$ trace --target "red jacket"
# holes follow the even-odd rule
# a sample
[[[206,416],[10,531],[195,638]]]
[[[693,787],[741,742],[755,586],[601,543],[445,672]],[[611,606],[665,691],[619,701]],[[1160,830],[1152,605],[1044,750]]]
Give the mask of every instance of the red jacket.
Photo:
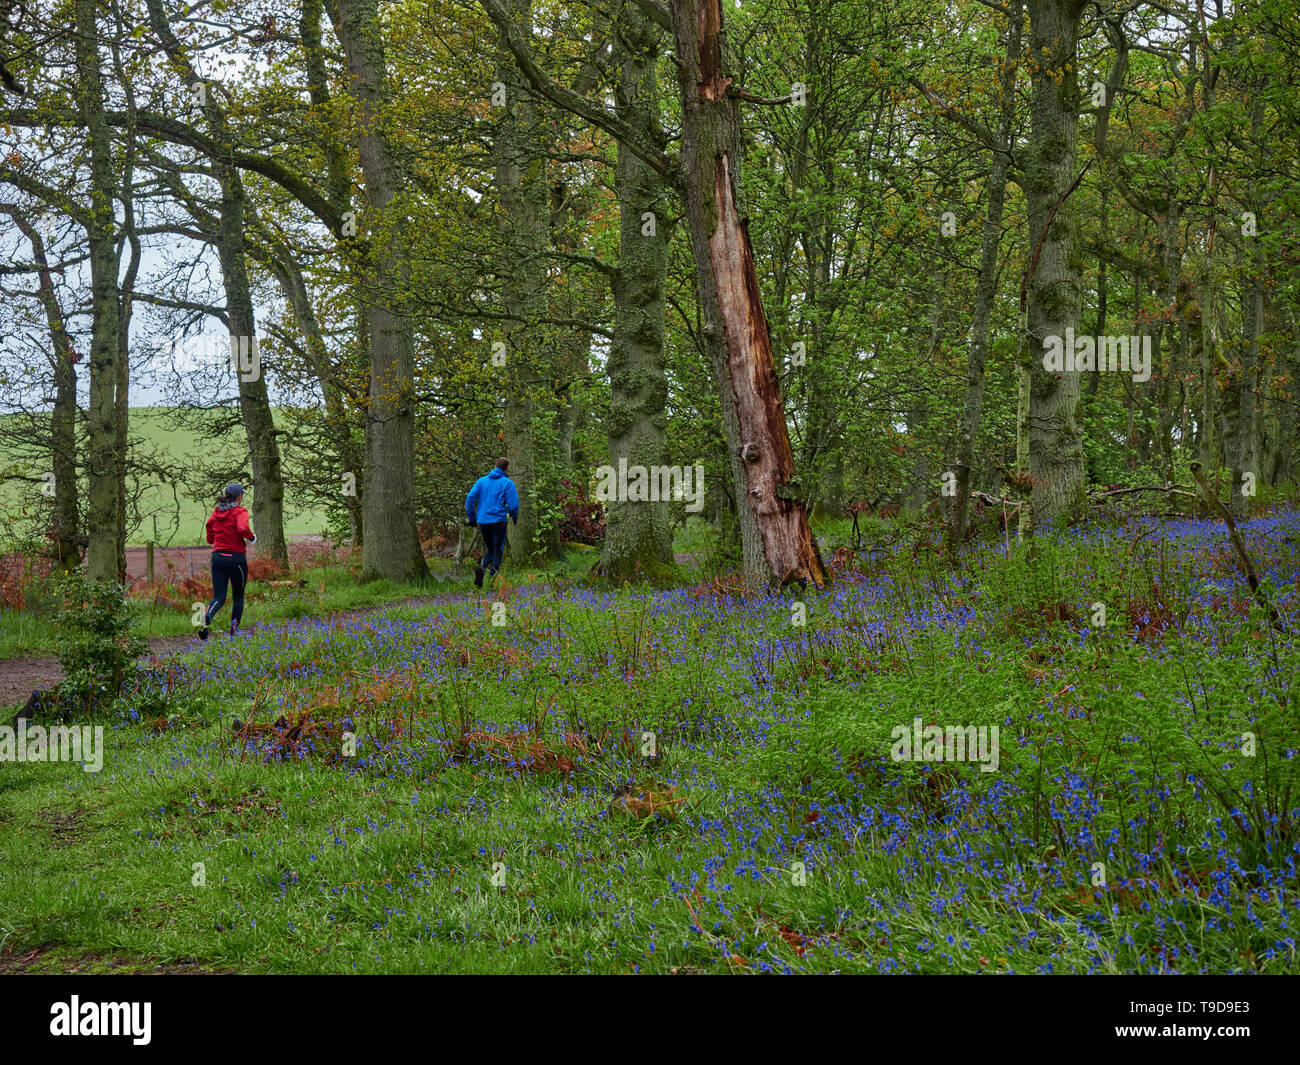
[[[206,523],[206,541],[218,551],[241,553],[245,553],[245,541],[251,541],[255,538],[249,523],[247,510],[241,506],[224,506],[218,505]]]

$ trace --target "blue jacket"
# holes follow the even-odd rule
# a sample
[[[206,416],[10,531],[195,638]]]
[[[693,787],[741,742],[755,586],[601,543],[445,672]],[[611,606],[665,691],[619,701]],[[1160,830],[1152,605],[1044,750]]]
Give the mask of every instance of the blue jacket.
[[[466,510],[468,521],[482,525],[506,521],[507,516],[517,520],[519,505],[516,487],[509,477],[499,468],[495,468],[488,474],[478,479],[466,497]]]

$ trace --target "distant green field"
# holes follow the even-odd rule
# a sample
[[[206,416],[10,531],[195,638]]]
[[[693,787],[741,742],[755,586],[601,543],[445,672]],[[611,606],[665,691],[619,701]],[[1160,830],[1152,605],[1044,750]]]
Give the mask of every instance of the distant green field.
[[[177,473],[200,462],[207,466],[221,466],[230,472],[212,483],[174,483],[154,475],[129,479],[132,499],[140,491],[134,512],[128,514],[128,544],[137,546],[153,539],[164,545],[184,545],[204,542],[204,524],[217,494],[228,480],[246,478],[249,465],[247,447],[241,431],[228,433],[221,439],[205,439],[188,430],[173,427],[166,408],[133,408],[130,415],[131,439],[140,441],[140,457],[152,453],[165,466],[174,460]],[[0,484],[0,505],[6,514],[19,514],[24,507],[30,513],[45,504],[38,485],[10,478]],[[327,517],[315,508],[299,509],[291,495],[286,500],[285,532],[289,535],[324,532]],[[8,472],[18,456],[0,447],[0,466]],[[44,471],[29,467],[16,472],[29,477],[39,477]],[[292,455],[286,457],[286,466],[292,469]]]

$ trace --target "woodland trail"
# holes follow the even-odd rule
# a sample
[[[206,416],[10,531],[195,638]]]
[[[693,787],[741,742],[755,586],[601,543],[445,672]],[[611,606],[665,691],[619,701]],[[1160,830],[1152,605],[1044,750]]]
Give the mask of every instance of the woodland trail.
[[[26,702],[34,690],[47,689],[61,680],[63,673],[55,656],[30,656],[0,659],[0,707]],[[445,593],[437,595],[400,600],[378,606],[348,610],[320,616],[329,619],[365,616],[401,608],[425,606],[457,601],[465,598],[464,593]],[[204,646],[196,635],[155,637],[147,639],[149,658],[169,656]],[[213,638],[222,639],[220,628],[214,630]]]

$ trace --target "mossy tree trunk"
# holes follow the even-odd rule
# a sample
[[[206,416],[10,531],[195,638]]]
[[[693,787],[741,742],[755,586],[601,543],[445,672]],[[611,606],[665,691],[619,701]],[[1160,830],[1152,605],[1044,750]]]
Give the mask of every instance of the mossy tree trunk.
[[[367,195],[369,290],[363,312],[369,339],[370,383],[366,424],[366,458],[362,507],[365,530],[362,552],[362,578],[400,581],[427,576],[427,566],[420,548],[414,511],[414,450],[415,388],[412,325],[402,306],[409,297],[406,217],[398,196],[404,183],[387,131],[390,88],[377,0],[338,0],[339,23],[336,29],[346,55],[354,95],[358,104],[358,150]]]
[[[75,48],[81,117],[90,150],[89,183],[90,214],[87,235],[91,282],[90,306],[92,322],[89,357],[87,470],[89,483],[87,518],[88,532],[87,575],[94,581],[117,581],[119,574],[119,529],[122,489],[119,469],[122,458],[118,453],[119,253],[116,243],[114,201],[116,176],[109,128],[105,113],[95,0],[75,0]]]
[[[1019,67],[1023,24],[1023,0],[1012,0],[1009,10],[1006,49],[999,76],[999,94],[1002,102],[997,133],[999,143],[991,153],[987,206],[981,241],[981,254],[975,293],[971,338],[968,350],[965,389],[955,468],[955,494],[947,532],[949,550],[953,552],[965,539],[968,527],[970,494],[976,444],[981,427],[986,367],[993,304],[996,293],[998,257],[1002,240],[1002,222],[1010,173],[1011,142],[1014,135],[1016,74]]]
[[[1084,0],[1028,0],[1031,24],[1028,57],[1032,78],[1030,139],[1027,147],[1024,186],[1028,205],[1030,272],[1027,289],[1028,449],[1029,471],[1032,482],[1032,520],[1036,529],[1080,514],[1086,502],[1086,481],[1083,461],[1080,374],[1067,370],[1057,373],[1044,370],[1042,358],[1046,337],[1063,337],[1078,326],[1081,302],[1081,273],[1078,230],[1068,198],[1075,184],[1079,106],[1077,41]]]
[[[629,466],[690,465],[693,456],[673,456],[675,462],[666,464],[666,407],[668,388],[664,359],[665,289],[670,239],[668,190],[662,176],[622,142],[618,145],[615,181],[620,213],[620,247],[617,271],[613,274],[614,326],[608,365],[611,393],[609,415],[609,462],[616,468],[622,458]],[[595,573],[615,579],[662,578],[675,572],[667,502],[608,502],[606,534]],[[663,143],[656,72],[660,38],[657,29],[629,4],[625,6],[614,45],[617,80],[615,100],[617,115],[642,132],[650,143]]]
[[[540,325],[545,309],[546,271],[550,240],[547,169],[537,105],[503,40],[496,75],[505,96],[494,133],[493,147],[500,216],[500,255],[503,308],[507,317],[501,328],[506,360],[503,373],[505,454],[511,462],[509,473],[518,488],[520,503],[518,522],[508,533],[511,560],[527,563],[561,555],[557,525],[553,513],[558,485],[553,474],[559,459],[559,414],[545,366],[548,358]],[[515,26],[531,27],[531,0],[513,0],[506,11]]]

